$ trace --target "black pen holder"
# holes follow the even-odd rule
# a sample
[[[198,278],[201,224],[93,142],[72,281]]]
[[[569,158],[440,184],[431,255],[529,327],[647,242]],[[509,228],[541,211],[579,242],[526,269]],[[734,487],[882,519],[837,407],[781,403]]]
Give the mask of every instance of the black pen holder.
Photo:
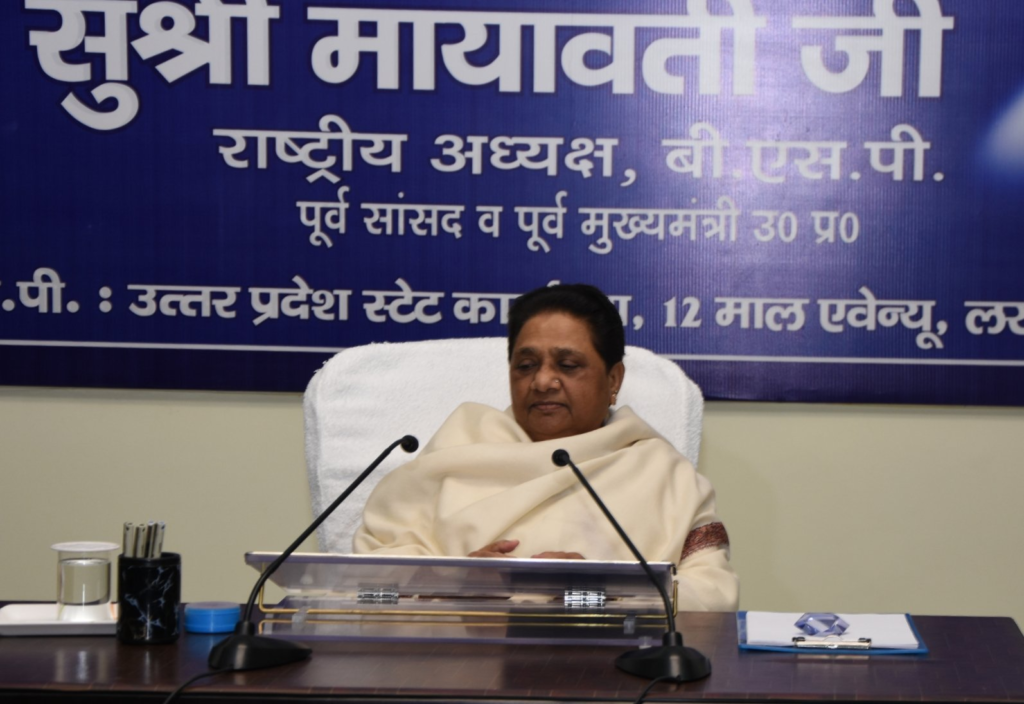
[[[151,559],[120,556],[118,560],[118,596],[119,612],[116,632],[120,642],[128,644],[153,644],[170,643],[176,641],[181,631],[181,559],[179,554],[164,552],[160,557]]]

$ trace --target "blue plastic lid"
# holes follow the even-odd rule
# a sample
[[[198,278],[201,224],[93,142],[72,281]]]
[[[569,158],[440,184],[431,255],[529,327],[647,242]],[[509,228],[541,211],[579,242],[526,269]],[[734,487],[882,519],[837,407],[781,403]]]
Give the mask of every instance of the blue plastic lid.
[[[229,602],[199,602],[186,605],[185,610],[185,630],[194,633],[227,633],[233,631],[240,617],[240,604]]]

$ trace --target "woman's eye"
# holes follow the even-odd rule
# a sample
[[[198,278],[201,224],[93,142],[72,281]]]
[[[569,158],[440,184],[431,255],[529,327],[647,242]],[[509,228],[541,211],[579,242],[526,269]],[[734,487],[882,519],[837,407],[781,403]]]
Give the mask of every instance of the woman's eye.
[[[561,368],[567,370],[576,370],[579,366],[578,364],[567,362],[562,362],[560,365]]]
[[[515,366],[518,371],[527,371],[531,369],[535,366],[533,362],[521,362]]]

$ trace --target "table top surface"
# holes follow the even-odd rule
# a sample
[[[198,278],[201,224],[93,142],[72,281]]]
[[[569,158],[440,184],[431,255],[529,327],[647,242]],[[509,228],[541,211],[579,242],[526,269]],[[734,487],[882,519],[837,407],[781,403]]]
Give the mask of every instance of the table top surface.
[[[807,701],[1024,702],[1024,636],[1012,618],[915,616],[915,623],[930,651],[928,655],[798,654],[740,651],[737,646],[735,614],[687,614],[679,615],[687,644],[707,654],[714,666],[711,676],[695,683],[656,685],[649,698],[691,701]],[[262,695],[291,699],[345,695],[355,699],[479,701],[496,699],[634,701],[647,682],[616,670],[613,660],[622,650],[612,647],[331,642],[317,641],[309,660],[272,669],[222,674],[198,682],[186,691],[214,698],[254,700]],[[174,645],[127,647],[112,637],[0,637],[0,698],[13,691],[40,696],[87,692],[93,695],[166,694],[191,677],[205,671],[209,649],[224,636],[186,634]]]

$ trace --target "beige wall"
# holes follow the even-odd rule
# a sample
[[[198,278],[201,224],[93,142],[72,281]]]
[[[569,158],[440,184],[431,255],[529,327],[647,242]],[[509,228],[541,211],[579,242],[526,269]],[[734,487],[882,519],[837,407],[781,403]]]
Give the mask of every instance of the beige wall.
[[[1020,586],[1024,575],[1018,544],[1024,536],[1024,513],[1018,508],[1024,489],[1020,458],[1024,434],[1024,410],[732,403],[708,403],[700,465],[718,489],[720,511],[733,538],[733,559],[743,581],[742,608],[775,610],[906,611],[921,614],[1010,615],[1024,623]],[[311,519],[304,467],[301,401],[299,394],[264,394],[0,388],[0,600],[53,599],[55,558],[47,546],[63,540],[118,540],[124,520],[164,520],[169,524],[166,548],[184,555],[184,600],[245,600],[256,575],[242,564],[245,550],[282,550]]]

